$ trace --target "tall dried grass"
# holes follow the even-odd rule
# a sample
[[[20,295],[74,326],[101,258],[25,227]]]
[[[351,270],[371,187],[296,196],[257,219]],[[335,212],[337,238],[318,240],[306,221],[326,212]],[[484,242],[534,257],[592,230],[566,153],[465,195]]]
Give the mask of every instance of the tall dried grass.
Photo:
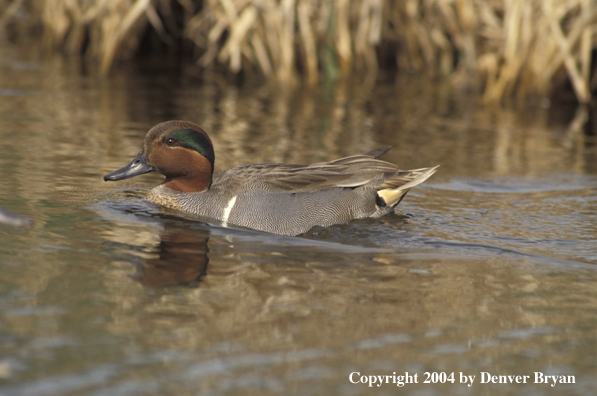
[[[529,93],[545,95],[555,86],[562,84],[565,79],[570,80],[579,102],[587,102],[590,98],[590,80],[591,52],[596,46],[597,2],[589,0],[467,0],[418,2],[414,0],[396,4],[393,11],[395,32],[399,42],[405,43],[406,51],[398,54],[398,61],[402,66],[418,70],[426,69],[436,73],[452,75],[455,80],[470,84],[481,84],[484,88],[484,98],[492,102],[513,94],[524,95]]]
[[[197,3],[192,0],[102,0],[95,2],[80,0],[0,0],[0,26],[42,25],[45,45],[69,52],[83,52],[101,63],[101,73],[107,73],[116,59],[134,55],[149,25],[169,44],[182,37],[193,42],[199,65],[223,64],[235,73],[257,67],[266,76],[285,84],[303,81],[310,84],[326,79],[358,75],[374,79],[379,69],[397,66],[399,70],[428,73],[432,77],[447,76],[458,86],[481,89],[486,101],[497,101],[509,96],[548,95],[554,88],[570,81],[579,102],[589,102],[591,95],[591,72],[592,52],[597,46],[597,2],[593,0],[285,0],[207,0]]]

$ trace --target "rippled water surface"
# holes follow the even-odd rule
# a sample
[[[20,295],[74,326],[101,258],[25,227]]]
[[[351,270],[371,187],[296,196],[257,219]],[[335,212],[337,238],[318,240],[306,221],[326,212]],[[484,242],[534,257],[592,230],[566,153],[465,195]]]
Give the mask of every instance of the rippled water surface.
[[[342,86],[314,91],[303,89],[281,92],[272,87],[238,88],[215,82],[204,83],[166,68],[132,67],[104,79],[84,74],[76,64],[45,59],[5,46],[0,49],[0,206],[35,222],[29,229],[0,226],[0,395],[397,395],[396,378],[408,371],[412,383],[403,385],[401,395],[554,394],[585,395],[597,392],[597,154],[595,137],[573,126],[587,114],[563,109],[484,109],[476,100],[456,99],[428,84],[393,82],[374,87]],[[201,123],[210,134],[216,149],[216,171],[245,163],[274,162],[310,163],[363,152],[385,144],[394,147],[384,158],[407,169],[441,164],[439,172],[405,198],[394,215],[326,228],[317,228],[300,237],[284,237],[202,223],[149,204],[143,196],[162,179],[153,173],[117,183],[104,183],[101,176],[128,163],[138,151],[148,127],[168,119],[185,119]],[[481,383],[487,375],[529,375],[528,384]],[[535,373],[571,380],[573,384],[535,384]],[[389,382],[377,387],[357,382],[371,375],[388,375]],[[461,384],[461,376],[474,376],[473,385]]]

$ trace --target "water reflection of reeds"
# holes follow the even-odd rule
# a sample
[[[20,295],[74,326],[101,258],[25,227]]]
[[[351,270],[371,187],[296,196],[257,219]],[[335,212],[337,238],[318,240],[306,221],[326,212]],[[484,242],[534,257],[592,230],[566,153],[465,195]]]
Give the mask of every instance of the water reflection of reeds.
[[[269,0],[257,1],[207,0],[203,2],[164,0],[120,0],[105,2],[50,0],[44,1],[0,0],[0,24],[13,38],[42,30],[45,46],[69,53],[83,53],[100,64],[101,73],[107,73],[117,59],[132,57],[155,38],[168,48],[182,48],[196,58],[201,67],[222,66],[234,73],[258,69],[267,77],[282,83],[306,82],[312,84],[321,81],[356,75],[373,80],[378,70],[383,69],[423,72],[433,76],[447,76],[459,87],[482,89],[485,100],[496,101],[507,96],[544,95],[568,82],[572,86],[579,102],[590,100],[591,55],[596,43],[597,3],[590,0],[450,0],[446,1],[318,0]]]

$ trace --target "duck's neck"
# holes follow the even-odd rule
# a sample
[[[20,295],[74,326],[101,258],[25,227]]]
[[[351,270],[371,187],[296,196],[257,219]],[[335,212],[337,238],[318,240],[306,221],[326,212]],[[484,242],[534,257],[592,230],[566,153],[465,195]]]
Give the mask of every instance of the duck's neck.
[[[211,181],[211,175],[207,174],[205,178],[200,178],[196,177],[188,178],[179,177],[172,179],[166,178],[162,184],[165,187],[171,190],[184,193],[194,193],[206,191],[210,187]]]

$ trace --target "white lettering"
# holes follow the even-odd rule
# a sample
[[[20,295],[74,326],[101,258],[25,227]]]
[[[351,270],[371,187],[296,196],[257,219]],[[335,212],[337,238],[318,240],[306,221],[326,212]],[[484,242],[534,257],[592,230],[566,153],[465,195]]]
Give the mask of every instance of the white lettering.
[[[535,372],[535,383],[544,383],[546,384],[551,383],[550,387],[554,387],[558,383],[564,383],[562,384],[571,383],[575,383],[575,376],[571,375],[567,376],[559,375],[545,375],[541,372]]]
[[[369,376],[368,379],[368,383],[369,383],[368,387],[372,387],[375,382],[376,384],[377,378],[376,376]],[[377,385],[380,386],[380,385],[381,384]]]
[[[377,386],[379,387],[383,384],[383,380],[384,376],[380,375],[376,377],[379,378],[379,382]]]
[[[475,375],[465,376],[461,371],[460,373],[460,383],[463,384],[467,384],[468,382],[468,387],[469,387],[473,384],[475,377]]]
[[[359,372],[355,371],[350,373],[349,377],[349,381],[354,384],[360,383],[365,384],[369,387],[375,386],[380,387],[384,384],[388,384],[392,383],[399,387],[403,387],[406,384],[418,383],[418,373],[410,374],[406,372],[402,375],[397,376],[395,371],[392,375],[363,375]]]
[[[396,383],[397,387],[403,387],[405,383],[404,382],[405,379],[404,376],[400,376],[396,377],[397,379]]]
[[[544,377],[543,373],[539,372],[535,372],[535,382],[533,383],[543,383],[543,377]]]
[[[569,375],[567,378],[567,382],[565,383],[576,383],[575,380],[575,376],[573,375]]]

